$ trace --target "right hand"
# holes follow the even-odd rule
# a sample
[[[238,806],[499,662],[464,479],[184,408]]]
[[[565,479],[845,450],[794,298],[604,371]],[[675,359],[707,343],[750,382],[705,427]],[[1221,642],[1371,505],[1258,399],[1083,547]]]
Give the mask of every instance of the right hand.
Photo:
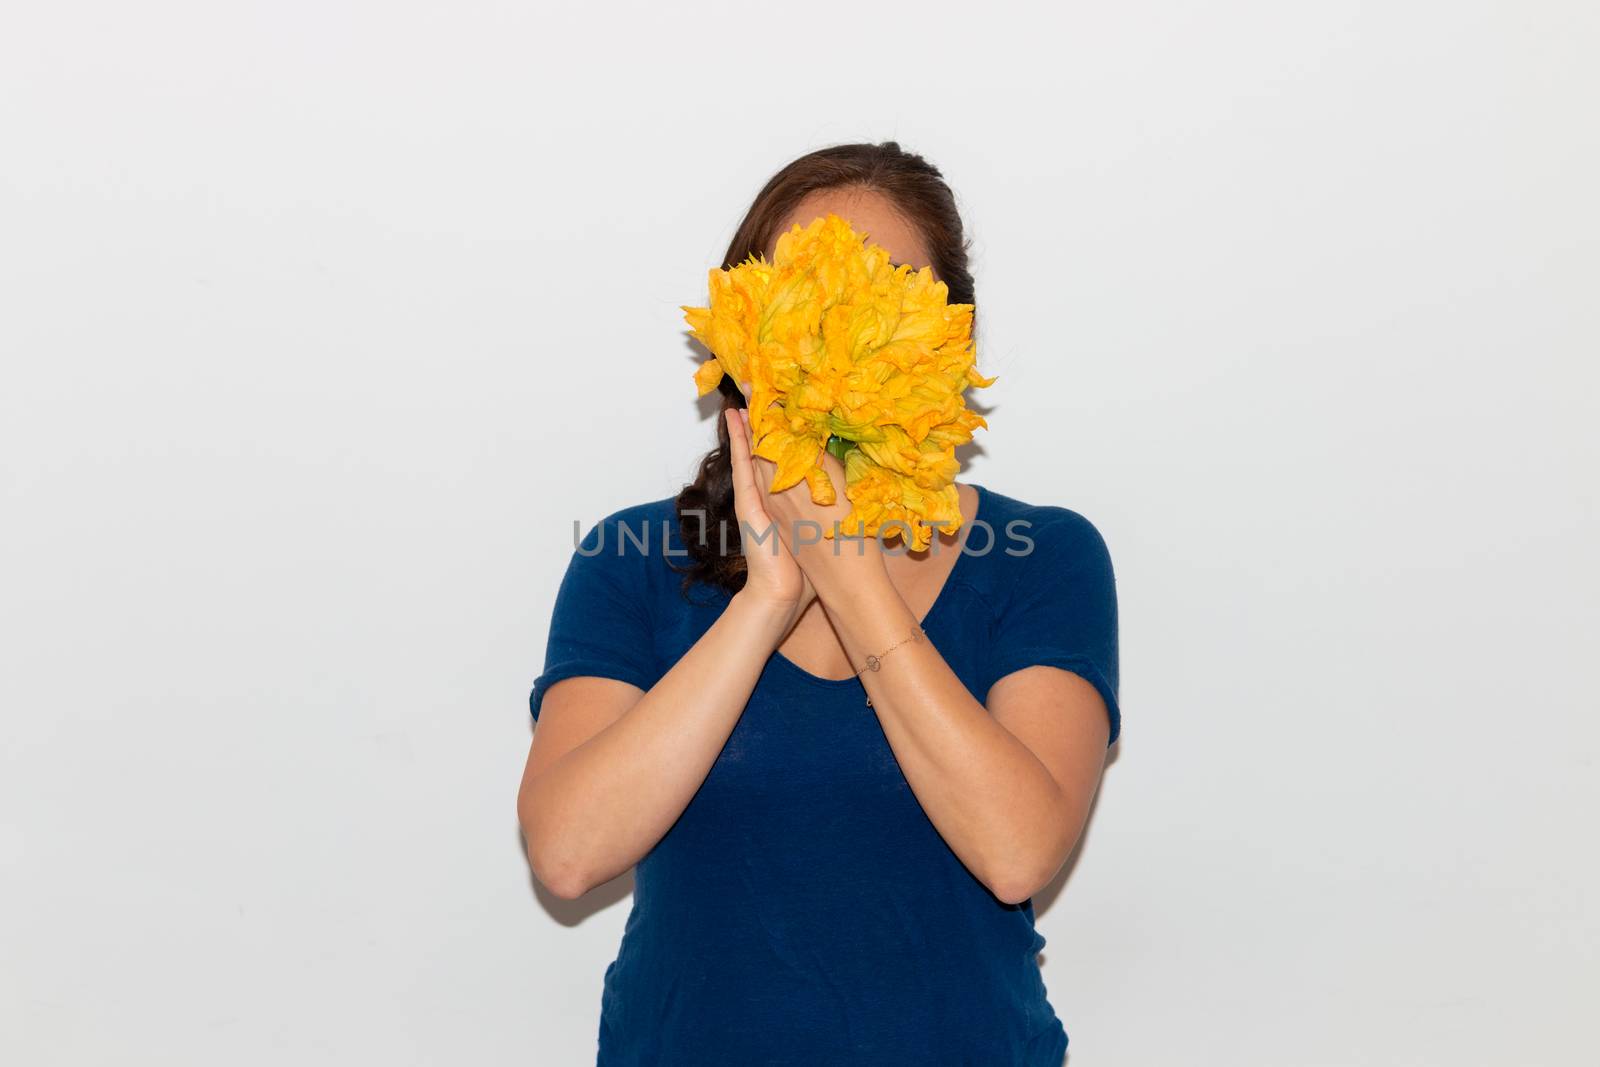
[[[753,437],[743,410],[730,407],[723,413],[729,429],[736,518],[740,523],[741,545],[747,568],[746,583],[741,592],[764,604],[787,612],[792,624],[815,598],[814,589],[768,515],[754,471],[752,449]],[[747,529],[765,537],[761,543],[756,544]]]

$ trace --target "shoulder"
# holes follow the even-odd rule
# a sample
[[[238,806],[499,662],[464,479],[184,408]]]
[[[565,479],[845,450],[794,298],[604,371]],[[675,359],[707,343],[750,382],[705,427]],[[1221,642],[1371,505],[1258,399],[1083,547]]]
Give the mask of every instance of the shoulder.
[[[603,555],[645,557],[661,557],[674,546],[682,545],[677,533],[678,521],[674,496],[620,506],[595,520],[572,519],[575,552],[588,555],[598,548]]]
[[[980,504],[974,522],[988,529],[971,533],[980,549],[985,541],[992,541],[991,556],[999,556],[994,592],[1002,593],[1019,581],[1034,580],[1047,573],[1110,569],[1110,551],[1099,529],[1082,513],[1060,504],[1035,503],[980,486]]]
[[[633,596],[647,598],[657,595],[664,585],[660,577],[671,561],[680,561],[684,555],[679,531],[675,497],[664,497],[617,507],[596,519],[570,518],[573,553],[568,566],[568,575],[581,575],[599,581],[622,586]]]

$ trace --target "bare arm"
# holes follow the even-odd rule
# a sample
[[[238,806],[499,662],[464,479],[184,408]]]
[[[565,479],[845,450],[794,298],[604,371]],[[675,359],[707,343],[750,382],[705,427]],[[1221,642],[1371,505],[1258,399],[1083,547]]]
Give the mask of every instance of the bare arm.
[[[883,658],[881,670],[862,672],[863,684],[905,778],[933,825],[968,869],[1002,901],[1019,904],[1054,878],[1080,836],[1103,770],[1109,734],[1107,708],[1098,691],[1085,679],[1055,666],[1037,665],[1012,672],[992,685],[985,704],[975,698],[930,641],[910,641]],[[870,537],[839,550],[829,541],[791,546],[852,663],[859,665],[909,635],[919,622],[889,578],[879,540]],[[851,507],[843,500],[830,507],[813,504],[805,483],[763,498],[787,540],[799,519],[811,520],[824,530],[844,520]],[[755,456],[755,481],[765,492],[772,483],[776,465]],[[820,457],[837,485],[845,479],[835,459]]]
[[[555,683],[545,695],[519,794],[518,811],[533,869],[540,882],[559,896],[573,898],[631,868],[673,824],[700,786],[738,720],[764,664],[787,628],[786,612],[746,599],[742,591],[706,633],[647,693],[623,681],[580,676]]]
[[[812,597],[811,588],[786,549],[773,539],[765,546],[746,545],[747,581],[720,617],[648,692],[612,678],[572,677],[553,684],[544,696],[518,795],[518,814],[534,876],[559,897],[574,898],[628,870],[666,833],[698,790],[739,718],[768,658]],[[736,506],[740,520],[762,530],[768,521],[749,481],[750,463],[738,459],[747,442],[739,423],[741,432],[733,434]]]
[[[883,658],[881,670],[861,675],[870,699],[909,785],[934,826],[966,866],[1003,902],[1021,903],[1047,884],[1063,864],[1080,835],[1103,769],[1109,729],[1104,702],[1093,686],[1076,675],[1052,666],[1034,666],[1005,676],[990,690],[987,707],[973,696],[930,641],[905,643]],[[899,640],[916,625],[916,618],[887,579],[879,582],[862,579],[853,588],[819,587],[819,595],[852,661],[857,662]]]

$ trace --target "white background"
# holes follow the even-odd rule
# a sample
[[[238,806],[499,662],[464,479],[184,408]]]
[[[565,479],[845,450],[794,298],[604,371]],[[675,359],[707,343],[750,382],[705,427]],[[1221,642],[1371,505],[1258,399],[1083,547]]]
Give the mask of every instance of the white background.
[[[1119,574],[1126,729],[1071,876],[1039,897],[1047,987],[1072,1037],[1071,1066],[1592,1064],[1597,975],[1596,860],[1600,283],[1600,15],[1587,3],[1071,4],[1051,11],[955,5],[715,5],[543,10],[525,3],[12,4],[0,22],[0,459],[3,463],[3,753],[0,757],[0,1058],[15,1064],[580,1064],[592,1061],[600,986],[629,902],[625,883],[565,904],[531,885],[513,809],[552,599],[580,520],[677,491],[712,438],[682,320],[760,184],[792,157],[831,143],[894,138],[945,170],[973,235],[987,431],[963,478],[1086,514],[1108,539]]]

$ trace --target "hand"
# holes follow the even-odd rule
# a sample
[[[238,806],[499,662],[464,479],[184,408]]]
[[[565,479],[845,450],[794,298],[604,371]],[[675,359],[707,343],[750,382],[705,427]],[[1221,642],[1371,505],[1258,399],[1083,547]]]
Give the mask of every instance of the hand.
[[[843,465],[828,451],[822,450],[819,461],[836,489],[836,502],[831,505],[817,505],[812,499],[809,485],[803,480],[775,494],[770,490],[778,465],[757,455],[752,457],[756,485],[766,514],[776,524],[779,536],[826,605],[834,595],[867,591],[879,583],[890,585],[882,544],[877,536],[850,536],[851,528],[844,528],[830,538],[823,534],[841,526],[853,507],[845,495],[846,478]],[[739,412],[745,431],[749,432],[748,411]]]
[[[741,409],[728,408],[724,413],[729,430],[736,516],[740,524],[741,545],[747,568],[746,582],[742,592],[760,603],[786,612],[787,623],[792,624],[815,598],[814,588],[785,542],[776,535],[775,523],[765,507],[767,492],[757,484],[751,448],[751,431]],[[757,545],[752,533],[767,538]]]

